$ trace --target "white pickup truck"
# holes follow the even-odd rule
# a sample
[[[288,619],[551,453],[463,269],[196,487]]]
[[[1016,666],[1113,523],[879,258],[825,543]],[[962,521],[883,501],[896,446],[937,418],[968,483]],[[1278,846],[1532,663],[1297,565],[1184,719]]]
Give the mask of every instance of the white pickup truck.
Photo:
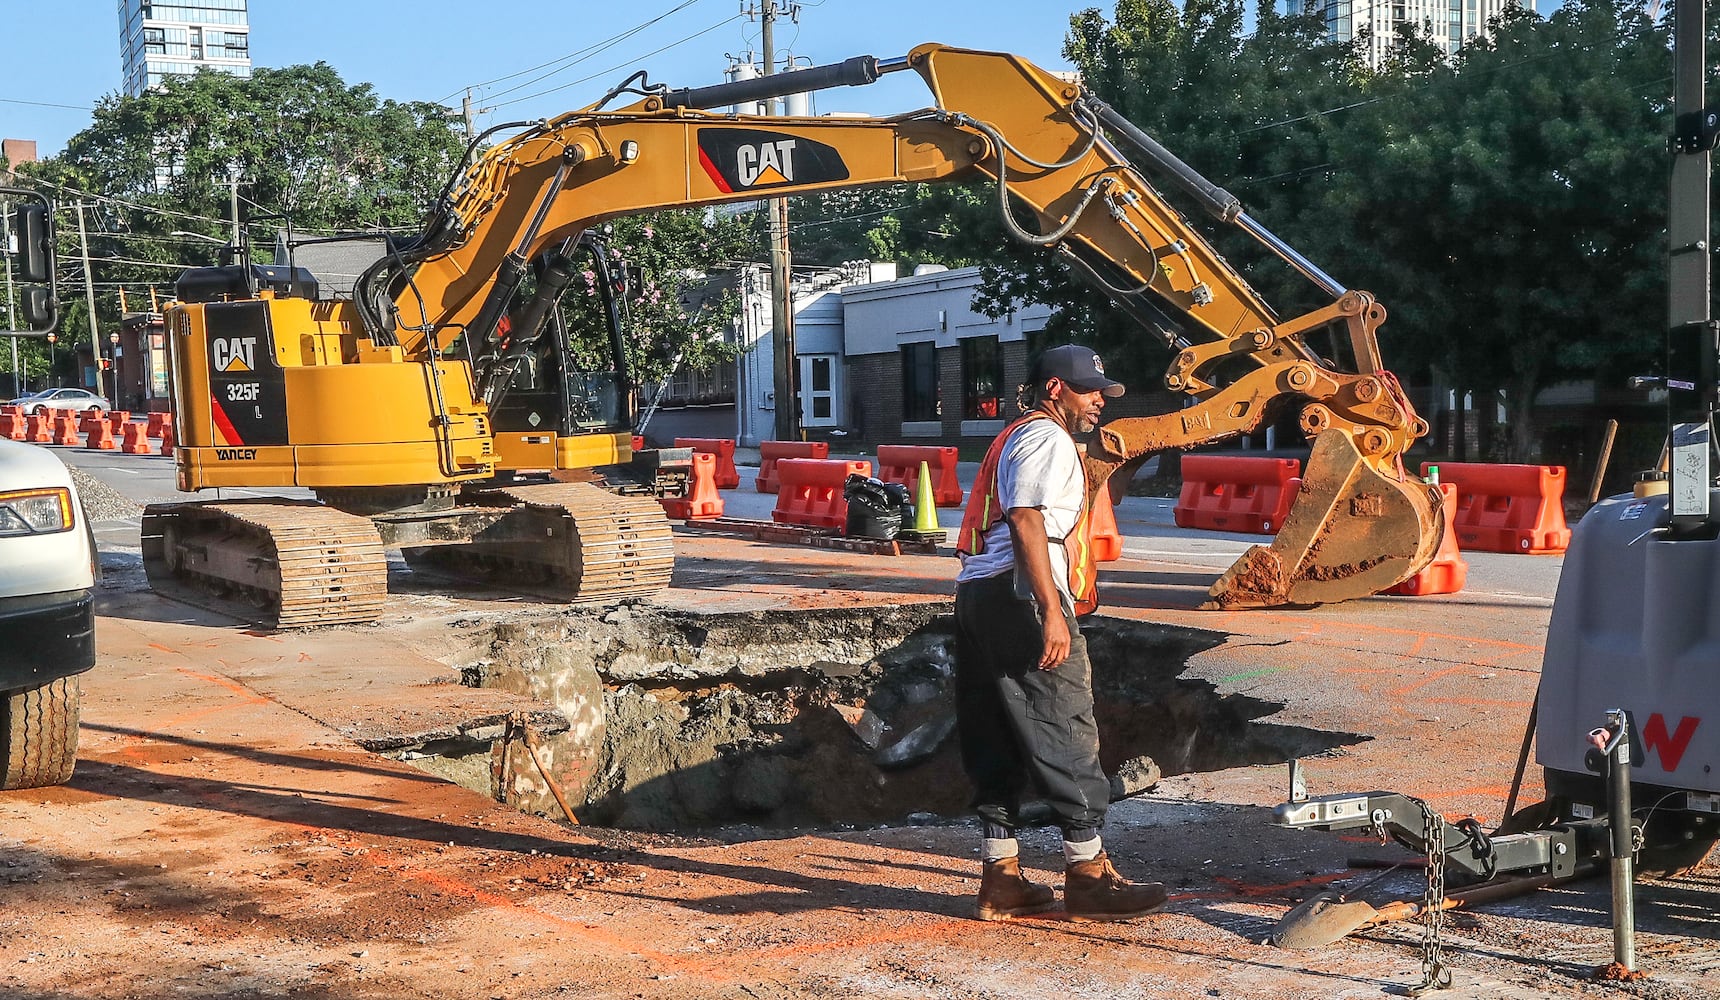
[[[17,789],[62,783],[71,777],[76,757],[81,694],[77,676],[95,663],[93,591],[100,570],[92,533],[75,486],[65,466],[49,450],[0,438],[0,789]]]

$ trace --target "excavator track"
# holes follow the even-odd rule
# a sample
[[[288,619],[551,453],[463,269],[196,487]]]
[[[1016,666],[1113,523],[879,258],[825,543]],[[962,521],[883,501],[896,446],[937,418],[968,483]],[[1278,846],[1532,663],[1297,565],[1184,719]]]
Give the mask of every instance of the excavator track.
[[[517,506],[502,519],[468,543],[403,549],[408,566],[444,575],[474,579],[575,604],[593,604],[653,594],[667,586],[674,568],[671,527],[659,504],[649,496],[621,496],[588,483],[549,483],[479,490],[470,497],[475,503]]]
[[[374,621],[380,616],[386,593],[387,564],[382,541],[370,520],[309,501],[266,500],[213,503],[154,504],[147,507],[142,518],[142,554],[151,588],[166,596],[274,629]]]

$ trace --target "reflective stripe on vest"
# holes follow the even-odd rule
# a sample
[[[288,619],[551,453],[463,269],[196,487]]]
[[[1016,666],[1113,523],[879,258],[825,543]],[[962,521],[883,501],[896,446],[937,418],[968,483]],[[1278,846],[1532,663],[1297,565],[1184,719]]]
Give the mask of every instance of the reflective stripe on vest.
[[[1024,424],[1037,419],[1052,419],[1043,410],[1032,410],[1006,427],[989,446],[971,492],[958,537],[957,552],[966,555],[975,555],[984,551],[986,535],[1007,516],[997,496],[997,473],[1003,449],[1010,436]],[[1096,591],[1096,568],[1091,555],[1089,528],[1090,507],[1086,500],[1087,486],[1084,465],[1080,465],[1082,472],[1083,502],[1073,529],[1062,539],[1050,539],[1064,544],[1068,567],[1068,584],[1077,616],[1091,614],[1098,606]]]

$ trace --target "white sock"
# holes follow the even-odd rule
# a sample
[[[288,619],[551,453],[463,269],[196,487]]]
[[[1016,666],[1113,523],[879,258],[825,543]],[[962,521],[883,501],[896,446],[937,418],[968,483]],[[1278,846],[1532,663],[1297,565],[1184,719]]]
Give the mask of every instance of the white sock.
[[[982,845],[983,860],[988,863],[1018,856],[1019,850],[1018,841],[1014,838],[1001,839],[983,838]]]
[[[1096,835],[1090,840],[1078,843],[1065,840],[1064,847],[1066,862],[1071,865],[1092,860],[1098,856],[1102,850],[1101,838]]]

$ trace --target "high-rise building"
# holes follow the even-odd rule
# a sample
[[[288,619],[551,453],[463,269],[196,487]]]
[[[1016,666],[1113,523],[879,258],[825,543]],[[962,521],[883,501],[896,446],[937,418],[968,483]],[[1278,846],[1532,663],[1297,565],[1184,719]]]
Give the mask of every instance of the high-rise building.
[[[1286,14],[1307,13],[1321,16],[1325,22],[1328,36],[1332,41],[1349,42],[1366,31],[1368,38],[1365,57],[1371,66],[1380,66],[1395,43],[1402,25],[1413,24],[1426,29],[1426,36],[1450,56],[1469,40],[1485,32],[1488,20],[1502,13],[1507,6],[1532,4],[1532,0],[1282,0],[1282,9]]]
[[[150,0],[118,0],[125,94],[137,97],[169,76],[194,74],[200,66],[248,78],[251,74],[248,19],[248,0],[169,0],[163,3]]]

